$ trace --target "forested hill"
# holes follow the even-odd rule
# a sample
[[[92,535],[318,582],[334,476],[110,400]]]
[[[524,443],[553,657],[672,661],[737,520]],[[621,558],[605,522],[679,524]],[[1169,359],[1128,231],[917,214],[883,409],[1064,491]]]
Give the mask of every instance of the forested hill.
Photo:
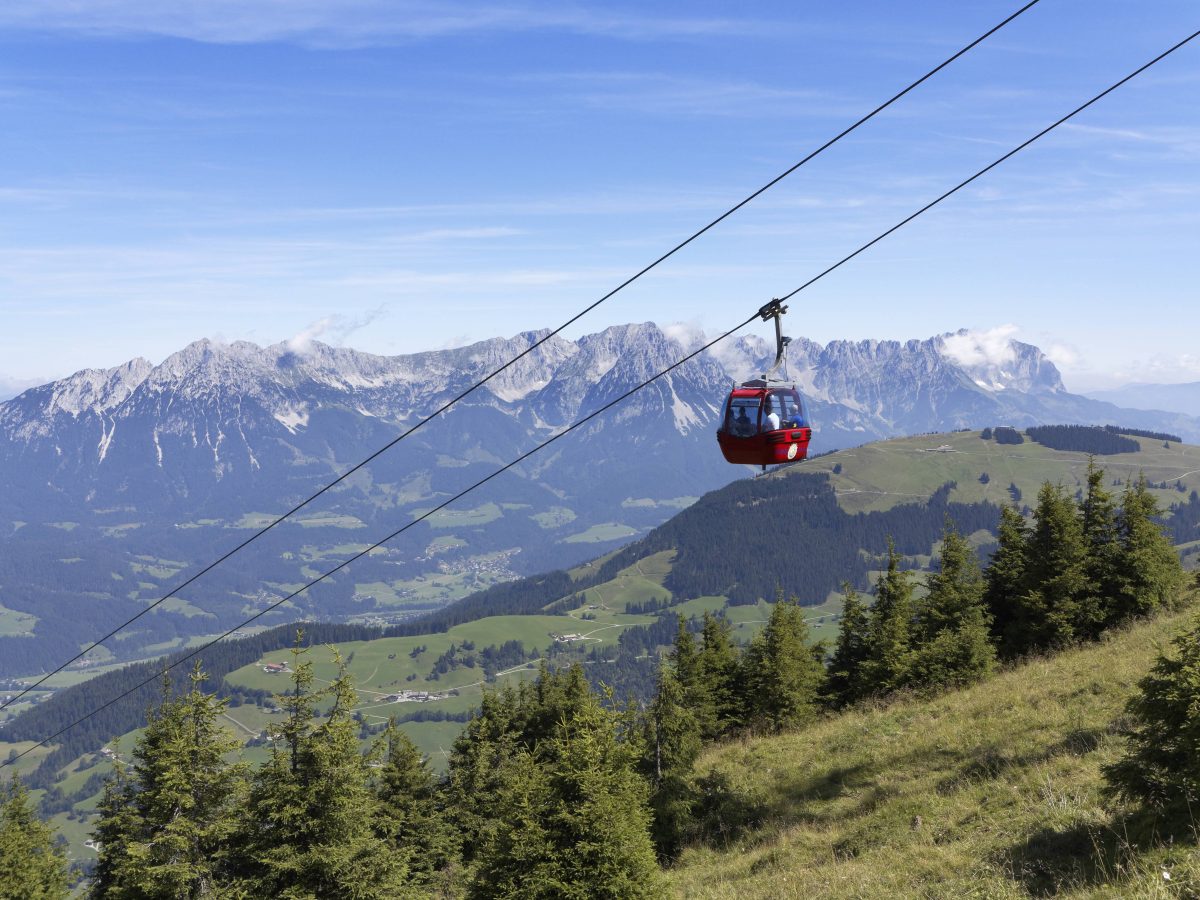
[[[954,482],[940,486],[928,500],[906,503],[881,511],[849,513],[842,509],[827,474],[798,472],[786,477],[743,481],[711,494],[605,562],[600,571],[604,581],[643,557],[666,550],[676,551],[674,563],[664,585],[677,597],[724,596],[734,605],[752,604],[781,590],[808,605],[818,604],[845,580],[862,588],[891,537],[902,555],[928,554],[939,537],[948,515],[965,534],[995,529],[1001,507],[991,502],[963,503],[949,501]]]
[[[571,572],[553,572],[495,587],[466,598],[416,622],[388,629],[389,637],[430,633],[487,616],[540,613],[556,600],[606,582],[640,560],[665,551],[674,551],[674,561],[663,585],[677,601],[706,596],[726,597],[733,606],[774,598],[779,589],[810,606],[820,603],[845,580],[862,587],[891,536],[903,555],[928,554],[949,515],[966,534],[995,529],[1000,507],[994,502],[951,503],[952,482],[940,486],[927,498],[880,511],[850,513],[841,508],[828,474],[797,469],[777,477],[744,480],[705,495],[698,502],[615,554]]]

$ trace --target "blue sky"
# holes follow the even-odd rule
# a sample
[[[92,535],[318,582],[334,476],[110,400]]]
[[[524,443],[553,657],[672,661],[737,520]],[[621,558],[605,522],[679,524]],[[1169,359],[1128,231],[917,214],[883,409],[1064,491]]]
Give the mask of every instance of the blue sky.
[[[557,324],[1014,9],[1018,2],[598,3],[419,3],[385,0],[29,0],[0,7],[0,381],[39,380],[140,355],[156,361],[200,336],[271,343],[306,333],[373,352],[397,354]],[[1130,381],[1200,381],[1200,314],[1196,287],[1200,239],[1200,40],[794,301],[788,330],[814,339],[921,338],[963,327],[1028,340],[1050,351],[1075,391]],[[1045,0],[941,75],[577,325],[573,334],[642,319],[719,331],[809,277],[1199,26],[1200,12],[1185,0]]]

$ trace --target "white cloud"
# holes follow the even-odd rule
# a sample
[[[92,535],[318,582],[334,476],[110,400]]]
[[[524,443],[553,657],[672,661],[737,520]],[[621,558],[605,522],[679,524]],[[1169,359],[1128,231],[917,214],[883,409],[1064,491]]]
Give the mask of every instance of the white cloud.
[[[350,335],[367,327],[384,314],[383,306],[370,310],[358,317],[350,318],[337,314],[326,316],[312,323],[291,338],[286,342],[290,351],[299,354],[306,353],[314,340],[321,339],[336,345],[342,344]]]
[[[660,327],[664,334],[670,339],[676,342],[687,352],[695,349],[707,341],[707,337],[704,331],[696,321],[690,322],[676,322],[667,324]]]
[[[943,353],[959,364],[967,367],[1000,366],[1015,359],[1015,351],[1012,345],[1013,336],[1018,332],[1019,328],[1011,323],[984,330],[969,330],[945,336],[943,340]]]
[[[1080,363],[1081,356],[1075,348],[1064,343],[1053,343],[1041,348],[1046,355],[1059,369],[1072,369]]]
[[[27,0],[0,5],[0,27],[69,32],[105,37],[146,36],[181,38],[210,43],[248,43],[282,41],[320,47],[376,46],[416,40],[485,32],[555,31],[636,40],[741,34],[774,34],[787,25],[724,18],[652,16],[607,5],[591,9],[575,4],[464,2],[431,2],[424,0],[158,0]]]
[[[311,324],[287,341],[288,348],[295,353],[302,354],[306,352],[313,341],[323,335],[333,323],[335,317],[327,316]]]
[[[1181,354],[1157,354],[1148,358],[1131,360],[1116,373],[1124,382],[1159,383],[1179,383],[1200,380],[1200,356],[1188,353]]]
[[[1134,385],[1191,383],[1200,381],[1200,355],[1186,353],[1160,353],[1145,357],[1115,358],[1115,364],[1096,366],[1081,353],[1075,353],[1071,359],[1062,363],[1051,357],[1063,370],[1069,381],[1069,389],[1080,392],[1085,391],[1108,390]],[[1114,360],[1111,354],[1105,357],[1110,361]]]

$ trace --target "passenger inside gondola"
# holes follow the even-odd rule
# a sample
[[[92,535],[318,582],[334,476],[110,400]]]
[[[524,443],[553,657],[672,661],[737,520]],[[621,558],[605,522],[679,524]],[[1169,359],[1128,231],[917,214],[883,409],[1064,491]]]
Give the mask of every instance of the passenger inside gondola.
[[[779,396],[775,394],[768,394],[764,401],[764,412],[762,426],[764,432],[780,430],[781,426],[781,418],[779,412]]]
[[[788,392],[781,394],[781,398],[784,408],[783,421],[785,427],[804,427],[805,425],[802,409],[795,394]]]
[[[738,437],[749,437],[755,435],[758,412],[758,398],[752,397],[748,398],[733,398],[729,410],[729,417],[726,427],[727,431]]]

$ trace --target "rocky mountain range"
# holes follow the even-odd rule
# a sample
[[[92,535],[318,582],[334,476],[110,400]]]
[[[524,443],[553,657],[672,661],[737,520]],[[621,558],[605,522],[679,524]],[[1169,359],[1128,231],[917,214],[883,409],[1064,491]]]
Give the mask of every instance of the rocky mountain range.
[[[449,350],[385,357],[317,343],[272,345],[197,341],[157,365],[139,358],[109,370],[86,370],[0,403],[0,633],[0,674],[26,674],[46,643],[73,646],[154,599],[170,585],[236,543],[542,337],[535,331]],[[713,434],[729,385],[762,371],[773,354],[763,340],[748,336],[704,354],[405,535],[296,602],[306,614],[359,619],[411,614],[497,580],[571,564],[642,533],[703,493],[750,473],[722,461]],[[187,597],[170,601],[114,652],[130,656],[213,631],[406,523],[675,361],[702,338],[644,323],[616,326],[573,340],[553,337],[218,571]],[[1128,410],[1066,392],[1053,364],[1034,346],[1013,342],[997,350],[964,331],[920,341],[792,342],[788,372],[808,399],[815,453],[891,436],[1002,424],[1111,423],[1162,430],[1200,441],[1200,422],[1187,416]]]

